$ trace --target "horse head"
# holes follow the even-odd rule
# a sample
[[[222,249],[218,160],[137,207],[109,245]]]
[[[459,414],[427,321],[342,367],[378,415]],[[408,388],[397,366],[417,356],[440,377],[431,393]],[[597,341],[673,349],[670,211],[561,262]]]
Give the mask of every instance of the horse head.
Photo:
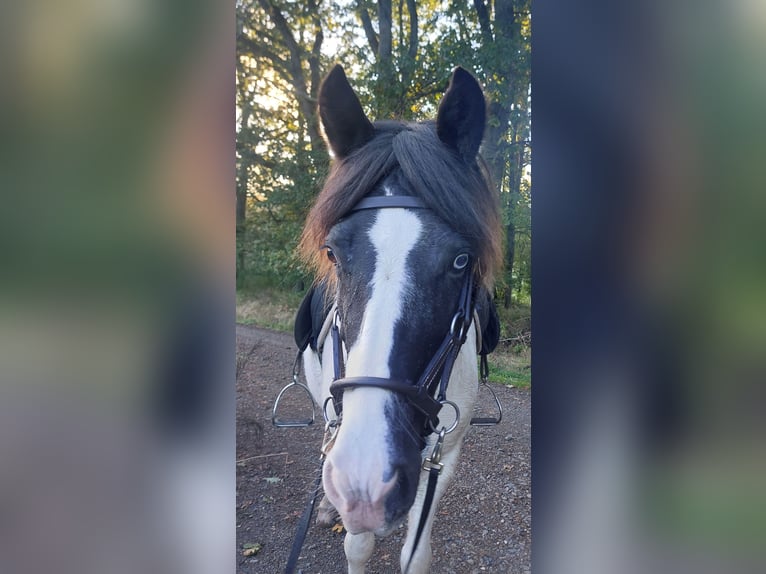
[[[339,65],[325,79],[319,92],[319,114],[334,161],[328,179],[308,217],[301,243],[302,252],[315,266],[338,336],[325,339],[323,349],[307,354],[305,366],[311,392],[321,406],[333,395],[340,422],[323,468],[323,483],[326,495],[339,512],[348,532],[386,534],[404,518],[416,498],[426,438],[434,428],[435,416],[408,396],[407,387],[415,388],[427,373],[437,377],[443,365],[432,365],[461,311],[461,300],[486,291],[500,257],[498,203],[477,153],[483,136],[486,106],[481,88],[471,74],[457,67],[439,107],[435,122],[370,121]],[[468,382],[450,385],[450,400],[472,404],[477,379],[475,335],[472,324],[451,376]],[[337,377],[349,383],[341,395],[330,388]],[[446,409],[438,415],[445,420],[455,416]],[[467,419],[458,419],[459,428],[464,432]],[[345,372],[332,368],[340,362]]]

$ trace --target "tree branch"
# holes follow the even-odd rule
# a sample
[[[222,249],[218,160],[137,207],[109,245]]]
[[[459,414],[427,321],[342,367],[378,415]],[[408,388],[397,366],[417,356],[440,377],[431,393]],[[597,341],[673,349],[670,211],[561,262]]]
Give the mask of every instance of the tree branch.
[[[272,22],[280,33],[291,55],[291,63],[300,62],[300,48],[292,33],[284,16],[275,4],[270,0],[258,0],[259,4],[271,17]]]
[[[309,92],[307,88],[301,59],[303,51],[295,39],[284,16],[272,0],[258,0],[259,4],[270,16],[273,23],[282,36],[287,48],[290,53],[289,68],[292,79],[292,85],[303,116],[307,121],[307,128],[310,141],[313,149],[320,149],[323,145],[323,141],[319,132],[315,109],[315,104],[311,102],[308,96]]]
[[[240,36],[238,40],[240,52],[246,52],[256,57],[262,57],[271,61],[276,72],[286,81],[292,84],[292,78],[289,72],[289,63],[277,54],[261,44],[245,36]]]
[[[407,5],[410,18],[410,29],[408,49],[408,55],[411,61],[414,61],[417,54],[418,40],[418,20],[416,2],[415,0],[407,0]]]
[[[321,48],[324,38],[316,0],[309,0],[309,6],[311,10],[315,36],[314,41],[309,59],[310,75],[310,96],[312,101],[316,102],[319,86],[321,82],[321,75],[320,64]]]
[[[379,61],[390,62],[392,51],[392,4],[391,0],[378,0],[378,7],[379,40],[378,51]]]
[[[366,7],[363,6],[361,0],[359,0],[357,4],[357,13],[360,18],[364,30],[370,47],[377,58],[379,47],[378,37],[372,25],[371,19]]]
[[[248,159],[250,159],[252,163],[259,165],[268,169],[274,169],[277,165],[275,161],[264,158],[262,155],[255,153],[251,154],[253,155],[249,155]]]
[[[473,4],[477,14],[485,46],[491,45],[493,41],[493,38],[488,9],[483,0],[473,0]]]
[[[411,93],[413,100],[419,100],[425,97],[442,94],[444,93],[448,84],[445,80],[445,82],[430,84],[431,87],[427,89],[423,89],[419,91]]]

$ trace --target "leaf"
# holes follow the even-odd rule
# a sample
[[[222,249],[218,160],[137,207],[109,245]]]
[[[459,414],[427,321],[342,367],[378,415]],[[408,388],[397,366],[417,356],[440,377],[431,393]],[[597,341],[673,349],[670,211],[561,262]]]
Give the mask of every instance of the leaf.
[[[243,550],[242,554],[244,557],[248,557],[256,555],[260,551],[263,546],[259,543],[244,543],[243,546]]]
[[[280,477],[267,477],[263,479],[269,484],[277,484],[283,481]]]
[[[344,532],[344,527],[342,523],[337,523],[330,529],[334,532],[339,534]]]

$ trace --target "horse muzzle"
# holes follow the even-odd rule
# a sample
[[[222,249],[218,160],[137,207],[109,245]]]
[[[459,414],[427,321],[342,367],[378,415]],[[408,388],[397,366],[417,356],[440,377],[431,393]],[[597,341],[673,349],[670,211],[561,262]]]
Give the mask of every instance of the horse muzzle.
[[[333,504],[343,520],[344,528],[353,534],[364,532],[373,532],[377,535],[383,536],[391,532],[403,519],[414,502],[419,471],[419,456],[417,460],[418,466],[411,471],[408,465],[394,465],[390,467],[371,461],[362,462],[357,459],[340,456],[332,450],[324,464],[322,481],[328,500]]]
[[[332,456],[326,460],[323,470],[323,482],[325,493],[340,514],[345,528],[351,533],[374,532],[387,528],[386,513],[386,500],[397,487],[397,477],[396,472],[387,482],[380,479],[382,473],[368,473],[358,465],[345,466],[342,461],[334,461]]]

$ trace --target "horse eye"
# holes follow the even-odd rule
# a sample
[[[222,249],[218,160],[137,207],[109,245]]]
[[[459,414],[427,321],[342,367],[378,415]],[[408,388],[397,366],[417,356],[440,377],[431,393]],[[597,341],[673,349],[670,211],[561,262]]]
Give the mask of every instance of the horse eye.
[[[326,253],[328,260],[334,264],[337,264],[337,259],[332,249],[328,247],[327,249],[326,247]]]
[[[461,253],[454,259],[453,266],[456,270],[463,270],[467,265],[469,261],[469,255],[465,253]]]

